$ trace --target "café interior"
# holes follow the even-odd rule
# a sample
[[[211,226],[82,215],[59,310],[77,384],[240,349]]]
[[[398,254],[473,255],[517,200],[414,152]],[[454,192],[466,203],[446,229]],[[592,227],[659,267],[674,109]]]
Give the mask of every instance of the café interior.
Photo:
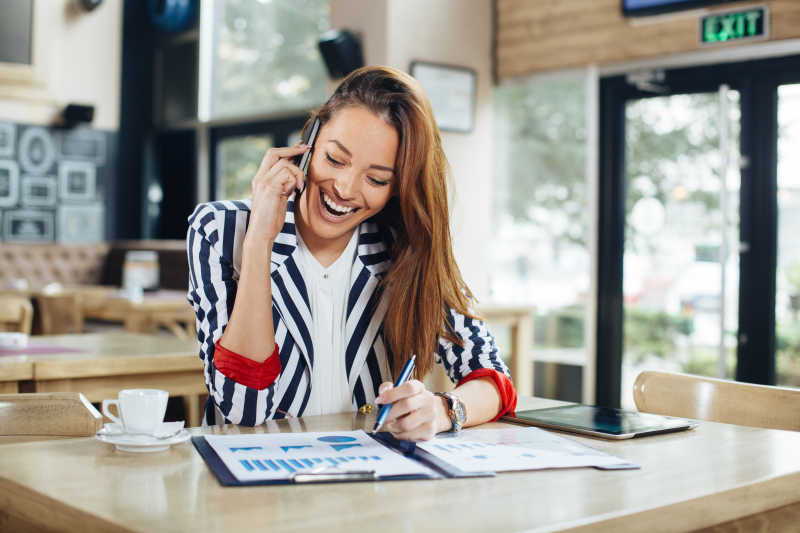
[[[0,0],[0,503],[0,529],[131,531],[280,528],[302,530],[392,527],[409,531],[452,529],[632,531],[749,530],[768,523],[772,531],[795,531],[800,518],[800,246],[800,83],[800,0]],[[344,76],[364,65],[388,65],[414,76],[430,99],[449,166],[450,232],[459,269],[511,375],[520,411],[579,404],[692,419],[700,424],[689,432],[622,441],[575,437],[585,444],[639,464],[641,471],[588,473],[586,469],[500,474],[495,478],[438,481],[309,486],[224,488],[192,447],[193,438],[214,432],[274,433],[369,428],[376,413],[269,420],[258,428],[206,427],[202,413],[209,396],[198,344],[197,316],[188,300],[187,218],[200,202],[245,199],[266,150],[296,144],[311,113],[327,99]],[[164,421],[182,427],[187,439],[153,455],[127,452],[95,436],[112,422],[106,403],[124,389],[156,389],[168,392]],[[423,379],[429,391],[447,391],[455,384],[437,367]],[[385,511],[363,514],[354,502],[372,499]],[[465,498],[484,503],[464,510]]]

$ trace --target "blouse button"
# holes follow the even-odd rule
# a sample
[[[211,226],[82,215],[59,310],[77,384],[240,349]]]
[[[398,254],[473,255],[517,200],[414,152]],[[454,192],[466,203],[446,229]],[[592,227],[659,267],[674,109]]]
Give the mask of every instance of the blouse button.
[[[328,273],[324,273],[323,276],[324,279],[328,279]]]

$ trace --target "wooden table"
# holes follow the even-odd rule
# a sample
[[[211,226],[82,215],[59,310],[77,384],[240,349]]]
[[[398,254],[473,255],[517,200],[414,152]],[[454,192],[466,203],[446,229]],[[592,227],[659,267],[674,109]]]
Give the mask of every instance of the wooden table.
[[[16,376],[15,380],[30,392],[81,392],[92,402],[114,397],[122,388],[157,388],[169,391],[170,396],[182,396],[187,406],[187,422],[194,426],[200,423],[199,395],[207,393],[202,372],[202,363],[198,357],[198,346],[195,340],[183,340],[169,336],[119,332],[107,333],[42,336],[30,337],[30,351],[26,354],[0,356],[0,371],[7,380],[6,373]],[[42,354],[33,349],[43,346],[67,348],[62,352]],[[17,388],[9,386],[6,392],[17,392]]]
[[[570,437],[642,465],[641,470],[601,471],[589,468],[500,474],[496,477],[453,480],[374,482],[305,486],[222,487],[189,442],[160,453],[143,455],[116,452],[112,446],[90,439],[76,439],[0,446],[0,523],[13,530],[35,525],[67,531],[320,531],[332,532],[373,531],[548,531],[574,528],[595,531],[684,531],[736,520],[747,521],[798,517],[790,507],[764,512],[800,501],[800,434],[704,422],[697,430],[619,442]],[[371,428],[375,414],[331,415],[274,422],[255,428],[194,428],[193,433],[317,431]],[[545,407],[558,402],[521,397],[521,407]]]
[[[187,299],[185,291],[171,290],[161,290],[149,293],[144,293],[140,299],[132,299],[127,297],[120,291],[114,291],[106,294],[102,302],[95,300],[94,305],[84,307],[85,318],[91,318],[122,323],[127,331],[145,333],[155,333],[159,326],[165,326],[179,338],[188,340],[194,338],[194,329],[195,315]]]

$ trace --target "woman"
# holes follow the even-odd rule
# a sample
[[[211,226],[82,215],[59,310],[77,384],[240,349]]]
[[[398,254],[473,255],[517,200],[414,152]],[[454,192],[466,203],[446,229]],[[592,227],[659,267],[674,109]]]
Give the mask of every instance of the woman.
[[[252,183],[252,200],[202,203],[190,217],[187,241],[191,272],[189,298],[195,310],[209,396],[204,423],[227,421],[245,425],[259,425],[266,419],[350,411],[367,404],[394,402],[384,429],[403,439],[427,440],[439,432],[493,420],[515,408],[517,396],[487,328],[468,309],[472,297],[454,261],[449,231],[446,182],[447,165],[430,105],[417,81],[400,71],[384,67],[365,67],[349,75],[316,114],[321,124],[306,178],[293,161],[310,148],[302,144],[268,150]],[[412,354],[417,354],[415,377],[422,378],[437,361],[457,385],[451,395],[434,395],[416,378],[394,389],[392,379]]]

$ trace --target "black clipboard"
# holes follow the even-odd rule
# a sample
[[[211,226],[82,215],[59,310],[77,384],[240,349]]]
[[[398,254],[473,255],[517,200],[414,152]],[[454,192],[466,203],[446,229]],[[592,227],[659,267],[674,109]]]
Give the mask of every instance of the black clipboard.
[[[412,442],[395,439],[388,431],[369,435],[383,445],[405,456],[422,464],[432,471],[431,475],[418,474],[383,476],[377,476],[374,471],[364,470],[337,472],[322,472],[316,473],[298,472],[288,479],[268,480],[240,481],[231,472],[203,436],[192,437],[191,441],[195,448],[223,486],[290,485],[295,484],[343,482],[372,481],[387,481],[421,479],[468,478],[469,477],[494,477],[496,472],[465,472],[439,459],[418,447]]]

